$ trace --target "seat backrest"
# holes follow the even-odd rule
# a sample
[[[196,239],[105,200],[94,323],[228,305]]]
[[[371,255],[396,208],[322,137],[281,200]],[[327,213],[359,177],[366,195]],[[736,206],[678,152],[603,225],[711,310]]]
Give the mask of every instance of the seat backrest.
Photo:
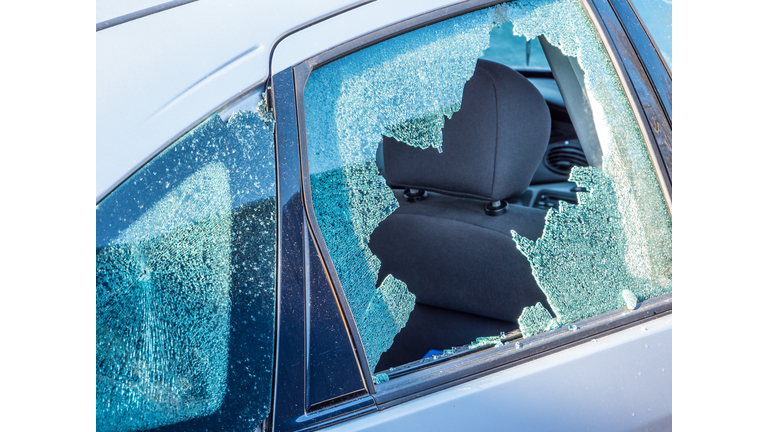
[[[529,185],[535,171],[542,159],[550,136],[551,122],[549,111],[545,101],[537,89],[521,74],[501,64],[478,59],[474,75],[465,85],[461,109],[446,121],[443,131],[443,153],[438,153],[436,149],[421,150],[401,143],[386,136],[383,141],[383,153],[387,182],[390,187],[423,189],[456,196],[496,201],[524,192]]]
[[[533,305],[540,300],[546,306],[546,299],[533,277],[527,260],[517,249],[510,234],[511,228],[531,239],[539,238],[543,230],[545,211],[519,206],[508,206],[507,212],[497,217],[487,215],[484,210],[485,204],[519,194],[526,190],[548,144],[551,122],[546,102],[536,88],[520,74],[500,64],[479,59],[474,75],[465,85],[461,109],[448,119],[443,130],[443,153],[433,149],[422,150],[385,137],[383,144],[384,165],[387,182],[395,191],[400,207],[379,225],[371,235],[369,247],[381,261],[380,280],[389,273],[405,282],[418,303],[516,323],[523,307]],[[400,188],[432,191],[423,201],[409,202]]]

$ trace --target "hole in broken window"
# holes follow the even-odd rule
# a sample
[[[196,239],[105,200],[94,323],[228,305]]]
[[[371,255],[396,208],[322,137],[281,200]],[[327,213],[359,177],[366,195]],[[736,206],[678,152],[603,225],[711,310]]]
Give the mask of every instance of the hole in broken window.
[[[474,339],[475,346],[504,345],[481,336],[519,328],[526,337],[671,291],[671,221],[638,126],[609,59],[583,7],[575,0],[541,0],[502,4],[425,27],[361,50],[312,72],[305,88],[305,108],[312,198],[319,225],[361,335],[371,371],[383,371],[421,358],[433,350],[443,354]],[[532,208],[544,193],[541,185],[530,186],[532,177],[539,180],[543,153],[552,145],[579,147],[585,161],[570,168],[570,178],[551,176],[540,184],[553,188],[543,199],[545,211]],[[523,38],[533,50],[525,66],[511,64],[520,70],[539,69],[528,82],[486,60],[503,60],[503,44],[489,47],[490,31],[501,27],[517,47]],[[539,119],[547,115],[529,114],[549,109],[552,127],[541,142]],[[536,141],[536,149],[504,150],[528,141]],[[555,53],[538,50],[545,43],[555,48]],[[578,102],[586,115],[572,112]],[[556,122],[568,131],[556,135]]]

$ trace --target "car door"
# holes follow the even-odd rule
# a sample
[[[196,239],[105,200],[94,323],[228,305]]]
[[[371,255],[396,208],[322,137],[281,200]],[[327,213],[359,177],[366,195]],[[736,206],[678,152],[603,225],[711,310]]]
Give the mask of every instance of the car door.
[[[285,264],[302,253],[305,264],[288,267],[281,273],[276,398],[271,427],[275,430],[313,429],[333,424],[340,430],[388,430],[392,428],[491,429],[504,427],[510,419],[469,415],[486,405],[501,409],[509,405],[517,424],[559,428],[569,426],[606,430],[629,430],[648,426],[670,428],[671,422],[671,260],[668,248],[671,229],[671,93],[666,85],[672,81],[638,53],[651,40],[629,37],[632,18],[611,2],[536,2],[496,6],[500,2],[468,2],[440,7],[393,22],[381,3],[361,7],[288,36],[275,50],[270,84],[277,129],[278,178],[284,221],[280,241],[301,248],[281,251]],[[644,283],[637,293],[617,288],[626,281],[606,278],[604,269],[631,262],[623,252],[623,264],[609,261],[604,248],[592,268],[594,275],[582,279],[557,266],[550,267],[549,277],[609,286],[617,296],[569,321],[558,319],[566,314],[538,305],[519,316],[520,328],[465,341],[463,346],[423,346],[425,357],[378,371],[375,366],[409,324],[409,294],[379,275],[376,285],[360,288],[371,260],[365,245],[393,207],[378,179],[376,142],[345,155],[342,147],[318,145],[320,132],[330,130],[326,119],[343,111],[348,118],[333,117],[353,141],[369,131],[356,128],[364,117],[375,123],[387,114],[359,115],[358,110],[379,109],[378,93],[407,94],[415,83],[376,74],[376,65],[392,60],[404,70],[414,66],[390,53],[416,32],[428,33],[449,20],[462,34],[444,46],[452,47],[468,30],[461,20],[490,9],[486,31],[509,20],[528,24],[519,30],[530,40],[542,34],[536,25],[547,19],[545,14],[531,20],[530,9],[585,24],[591,45],[605,50],[600,64],[622,107],[610,112],[629,128],[594,121],[596,144],[607,159],[615,142],[627,138],[635,150],[623,153],[629,162],[640,151],[644,166],[620,175],[637,186],[616,186],[654,195],[642,218],[650,222],[628,221],[627,213],[608,214],[593,206],[605,223],[622,221],[625,236],[641,231],[659,241],[647,250],[660,265],[649,264],[660,279]],[[551,29],[540,45],[552,44],[578,61],[570,72],[578,82],[578,71],[596,74],[588,54],[579,53],[562,40],[576,36],[572,31],[559,39]],[[554,242],[537,250],[518,236],[538,280],[546,291],[548,274],[538,263],[568,246]],[[355,105],[353,110],[332,99],[354,85],[359,70],[372,71],[367,95],[344,100]],[[567,191],[581,207],[600,186],[572,176]],[[579,213],[561,197],[558,208],[549,211],[546,229]],[[609,117],[595,87],[585,90],[583,96],[595,119]],[[554,78],[562,95],[573,103],[580,95],[568,90],[562,67]],[[339,359],[326,358],[321,345],[326,325]],[[325,173],[340,166],[345,173],[342,181],[318,180]],[[436,39],[430,49],[450,59],[451,54]],[[391,137],[393,124],[387,124],[373,135]],[[363,315],[375,308],[377,294],[386,305],[377,313]],[[546,299],[557,304],[556,282]],[[350,160],[368,163],[363,171],[350,165]],[[340,77],[341,87],[328,87],[334,76]],[[581,233],[600,231],[598,225],[589,225]],[[331,308],[317,312],[315,299]],[[369,327],[383,311],[390,316]],[[329,78],[318,88],[314,77]],[[566,102],[570,116],[576,117],[572,103]],[[361,296],[367,295],[366,306],[360,309]],[[619,164],[606,159],[607,169]],[[294,337],[304,331],[303,343]],[[430,123],[419,120],[418,128]],[[536,207],[530,195],[527,204]]]

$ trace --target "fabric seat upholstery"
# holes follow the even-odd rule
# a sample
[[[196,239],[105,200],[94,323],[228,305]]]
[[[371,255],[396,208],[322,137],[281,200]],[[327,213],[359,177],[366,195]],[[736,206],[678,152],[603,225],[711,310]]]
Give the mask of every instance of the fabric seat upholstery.
[[[390,274],[405,282],[420,304],[501,320],[515,325],[523,307],[540,302],[548,308],[545,296],[538,287],[525,257],[518,251],[510,233],[511,228],[532,240],[541,236],[546,212],[538,209],[509,205],[505,214],[491,217],[485,213],[485,204],[519,194],[526,190],[548,144],[551,122],[546,102],[535,87],[520,74],[500,64],[479,60],[473,77],[466,83],[461,109],[447,120],[443,132],[443,151],[417,149],[387,137],[383,140],[383,156],[387,182],[395,191],[400,207],[379,225],[371,235],[369,247],[381,261],[380,280]],[[431,191],[425,200],[409,203],[403,196],[404,187]]]

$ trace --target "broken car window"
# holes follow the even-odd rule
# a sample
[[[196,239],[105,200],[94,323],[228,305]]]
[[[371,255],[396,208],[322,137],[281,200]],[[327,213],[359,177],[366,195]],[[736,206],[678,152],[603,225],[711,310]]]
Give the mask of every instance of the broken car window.
[[[271,120],[266,122],[257,114],[249,111],[234,113],[225,124],[216,113],[170,146],[97,205],[96,291],[96,319],[97,429],[101,431],[136,431],[177,424],[180,430],[211,430],[226,424],[233,430],[254,430],[269,413],[274,345],[275,275],[276,244],[274,146]]]
[[[589,317],[626,305],[624,291],[629,291],[640,301],[671,291],[671,218],[667,209],[645,144],[619,80],[604,48],[586,13],[578,2],[566,0],[532,2],[524,7],[508,7],[508,18],[515,26],[515,32],[531,38],[542,35],[565,55],[576,58],[584,74],[584,86],[588,96],[603,155],[601,170],[594,167],[573,167],[570,179],[585,191],[578,193],[579,204],[575,206],[566,203],[548,214],[544,234],[533,244],[513,232],[516,243],[529,260],[536,278],[555,314],[555,322],[547,322],[547,329]],[[520,322],[524,336],[537,333],[546,318],[535,319],[530,327]]]
[[[371,371],[378,372],[472,341],[492,341],[484,336],[520,329],[524,338],[620,307],[635,307],[636,303],[671,291],[671,219],[640,131],[613,66],[584,9],[577,0],[538,0],[501,4],[421,28],[374,45],[323,66],[310,74],[305,90],[305,111],[312,200],[319,226],[358,327]],[[570,119],[564,108],[577,96],[590,108]],[[566,64],[575,87],[556,86],[551,75],[564,77],[560,64]],[[566,59],[556,65],[540,47],[545,43]],[[553,148],[580,158],[556,161],[550,157]],[[505,49],[524,50],[533,47],[526,58],[516,51],[505,55]],[[545,186],[555,191],[544,197]],[[594,131],[594,141],[583,131]]]

